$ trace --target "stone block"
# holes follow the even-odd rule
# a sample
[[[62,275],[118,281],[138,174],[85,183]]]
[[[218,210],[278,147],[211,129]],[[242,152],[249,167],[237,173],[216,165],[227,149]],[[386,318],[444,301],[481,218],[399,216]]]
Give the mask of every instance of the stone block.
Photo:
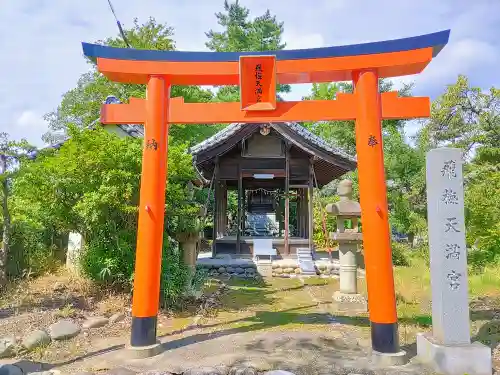
[[[462,375],[466,374],[483,375],[492,375],[492,354],[490,348],[478,342],[470,344],[452,345],[444,345],[437,343],[430,333],[419,333],[417,336],[417,355],[420,360],[434,369],[434,371],[447,375]]]
[[[69,339],[76,336],[80,333],[80,327],[74,322],[70,320],[66,319],[53,324],[48,327],[48,333],[53,340],[64,340]]]
[[[12,356],[14,353],[14,348],[16,344],[16,338],[14,337],[3,337],[5,338],[0,338],[0,358],[6,358]]]
[[[90,329],[103,327],[109,323],[109,319],[105,317],[92,317],[88,319],[82,324],[82,328],[85,329]]]
[[[31,350],[35,348],[40,346],[47,345],[51,342],[51,338],[50,337],[45,331],[41,330],[37,330],[32,332],[24,338],[22,342],[22,346],[28,350]]]
[[[366,299],[362,295],[358,294],[349,294],[341,293],[340,291],[336,291],[333,296],[334,308],[338,311],[343,312],[358,313],[367,312],[368,308]]]
[[[383,353],[375,351],[372,351],[370,361],[374,367],[379,368],[385,368],[395,366],[401,366],[407,364],[409,360],[407,353],[404,351],[400,351],[396,353]]]
[[[120,321],[124,320],[126,316],[125,315],[124,313],[119,312],[114,314],[109,318],[109,321],[111,324],[120,322]]]
[[[153,357],[159,354],[163,351],[163,346],[162,348],[160,341],[155,344],[150,346],[139,347],[127,346],[125,350],[127,358],[134,359],[143,359]]]

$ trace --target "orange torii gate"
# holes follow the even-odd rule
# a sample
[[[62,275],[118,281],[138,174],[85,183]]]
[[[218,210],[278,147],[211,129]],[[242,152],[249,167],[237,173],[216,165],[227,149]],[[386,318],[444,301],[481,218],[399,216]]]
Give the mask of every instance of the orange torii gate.
[[[193,124],[205,123],[314,121],[327,120],[355,120],[356,141],[369,309],[373,350],[380,353],[399,353],[398,332],[382,142],[381,120],[429,117],[430,113],[430,99],[426,97],[398,97],[397,92],[379,94],[378,79],[420,73],[448,42],[450,30],[404,39],[354,45],[311,49],[256,52],[193,52],[123,49],[83,43],[84,54],[91,59],[96,59],[98,70],[113,81],[147,85],[147,99],[130,98],[129,104],[103,105],[101,119],[102,124],[144,124],[145,130],[132,313],[131,346],[141,348],[156,347],[156,320],[158,311],[164,218],[165,191],[167,176],[168,125],[172,123]],[[276,84],[285,84],[342,81],[353,80],[354,94],[338,94],[336,100],[323,100],[280,102],[276,101]],[[170,98],[171,85],[240,85],[241,101],[232,103],[184,103],[183,98]]]

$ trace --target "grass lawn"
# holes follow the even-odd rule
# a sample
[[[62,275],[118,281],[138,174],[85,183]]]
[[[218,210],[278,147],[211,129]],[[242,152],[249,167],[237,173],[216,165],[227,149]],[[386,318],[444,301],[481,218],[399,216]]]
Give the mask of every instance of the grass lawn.
[[[332,326],[329,322],[327,311],[347,326],[357,329],[362,337],[369,338],[369,327],[368,314],[359,314],[355,316],[340,315],[335,312],[331,303],[333,293],[339,288],[338,280],[330,279],[310,278],[303,283],[296,279],[272,279],[262,282],[234,280],[229,283],[230,291],[225,295],[222,307],[212,316],[204,318],[200,323],[213,330],[238,329],[242,331],[261,330],[291,330],[299,328],[303,329],[306,323],[308,330],[330,330]],[[414,259],[410,267],[395,267],[395,282],[401,345],[414,344],[416,333],[431,329],[431,297],[429,268],[422,259]],[[500,319],[500,269],[485,269],[482,274],[469,276],[469,281],[471,316],[471,329],[474,337],[483,326],[479,339],[487,344],[492,344],[500,333],[488,332],[484,324],[493,319]],[[360,279],[358,285],[360,293],[366,294],[365,279]]]

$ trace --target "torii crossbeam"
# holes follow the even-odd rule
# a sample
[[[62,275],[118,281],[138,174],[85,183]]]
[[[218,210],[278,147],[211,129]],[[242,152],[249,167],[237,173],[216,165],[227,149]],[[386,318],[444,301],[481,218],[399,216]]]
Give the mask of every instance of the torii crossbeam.
[[[158,312],[167,169],[168,123],[195,124],[203,123],[316,121],[325,120],[355,120],[356,142],[369,310],[374,351],[388,354],[400,352],[399,346],[386,187],[382,143],[381,120],[429,117],[430,113],[430,100],[426,97],[398,97],[396,92],[379,94],[378,79],[417,74],[423,70],[448,42],[450,30],[431,34],[396,40],[345,46],[309,49],[256,52],[192,52],[123,49],[83,43],[84,55],[97,61],[98,70],[114,82],[147,84],[147,100],[132,98],[128,104],[102,105],[101,120],[103,124],[145,124],[145,130],[133,300],[131,346],[141,348],[156,347],[156,318]],[[287,84],[341,81],[353,80],[354,94],[338,94],[336,100],[317,100],[279,103],[276,99],[276,84]],[[241,94],[240,103],[184,103],[183,98],[170,98],[171,85],[239,85]]]

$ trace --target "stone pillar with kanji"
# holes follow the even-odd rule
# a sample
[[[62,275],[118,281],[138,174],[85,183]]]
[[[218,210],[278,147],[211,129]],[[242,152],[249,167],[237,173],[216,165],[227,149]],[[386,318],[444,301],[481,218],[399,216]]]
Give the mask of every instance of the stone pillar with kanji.
[[[330,233],[330,237],[339,244],[340,275],[340,290],[335,292],[333,296],[334,302],[338,311],[354,312],[367,312],[367,304],[366,299],[362,295],[358,293],[357,284],[357,272],[359,253],[359,245],[362,241],[362,235],[359,231],[358,221],[361,216],[361,211],[360,204],[352,199],[352,181],[348,180],[343,180],[338,184],[337,193],[340,198],[339,202],[327,205],[326,209],[329,214],[336,216],[337,226],[337,232]]]

